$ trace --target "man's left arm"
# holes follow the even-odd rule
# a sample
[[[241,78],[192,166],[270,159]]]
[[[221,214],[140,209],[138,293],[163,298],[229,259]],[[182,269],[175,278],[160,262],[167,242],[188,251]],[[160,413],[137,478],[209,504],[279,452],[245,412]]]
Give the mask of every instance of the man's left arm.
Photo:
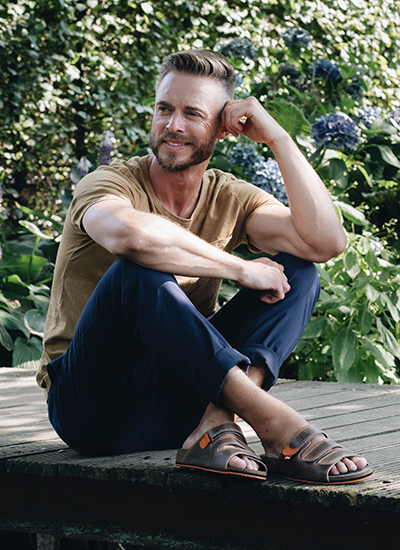
[[[222,114],[222,123],[229,132],[236,137],[241,133],[256,142],[268,145],[272,151],[278,163],[285,185],[290,208],[276,205],[267,206],[257,211],[247,223],[246,230],[250,243],[259,249],[272,254],[287,252],[312,262],[324,262],[341,253],[345,249],[346,241],[344,232],[328,192],[323,183],[286,131],[271,117],[255,98],[250,97],[243,100],[228,101]]]

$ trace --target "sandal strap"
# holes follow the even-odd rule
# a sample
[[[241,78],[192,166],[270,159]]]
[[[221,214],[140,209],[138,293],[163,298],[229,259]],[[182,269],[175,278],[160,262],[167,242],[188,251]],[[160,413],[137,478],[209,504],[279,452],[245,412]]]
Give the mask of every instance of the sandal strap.
[[[308,480],[319,483],[329,483],[329,472],[334,465],[344,458],[358,457],[357,454],[346,449],[341,445],[328,438],[326,434],[315,426],[308,426],[296,434],[291,442],[286,446],[279,459],[276,459],[274,463],[270,461],[266,461],[270,469],[283,476],[304,481]],[[347,474],[343,474],[334,477],[351,480],[357,478],[357,472]],[[324,439],[320,441],[315,441],[315,437],[324,435]],[[363,472],[359,472],[358,476],[363,476]]]
[[[199,458],[196,450],[199,446],[202,451],[202,459],[205,464],[227,470],[230,459],[234,456],[239,456],[246,457],[258,463],[262,471],[266,470],[264,462],[261,459],[247,444],[246,440],[239,426],[233,423],[225,423],[214,428],[205,433],[201,439],[190,449],[185,453],[185,461],[187,465],[196,463]],[[224,445],[228,448],[221,449]]]
[[[305,428],[301,429],[294,437],[291,442],[286,446],[282,452],[283,458],[287,460],[294,456],[298,453],[313,439],[319,435],[324,435],[327,439],[327,434],[315,426],[310,425]]]

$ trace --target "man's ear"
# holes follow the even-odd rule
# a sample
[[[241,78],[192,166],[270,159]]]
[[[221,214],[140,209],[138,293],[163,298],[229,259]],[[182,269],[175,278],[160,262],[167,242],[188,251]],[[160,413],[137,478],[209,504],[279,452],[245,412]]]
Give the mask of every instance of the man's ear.
[[[223,140],[230,135],[230,132],[223,126],[222,125],[219,133],[217,137],[217,139],[221,141]]]

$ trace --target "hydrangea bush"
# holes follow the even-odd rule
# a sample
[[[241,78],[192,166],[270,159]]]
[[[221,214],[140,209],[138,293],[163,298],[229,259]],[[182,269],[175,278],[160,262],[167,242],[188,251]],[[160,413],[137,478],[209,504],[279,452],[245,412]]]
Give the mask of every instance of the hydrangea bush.
[[[400,278],[398,271],[400,245],[397,207],[400,197],[400,108],[384,108],[365,99],[367,87],[363,72],[359,67],[321,57],[314,61],[313,39],[291,29],[282,36],[289,55],[279,57],[279,64],[270,78],[259,78],[254,72],[249,92],[258,97],[298,143],[329,189],[348,236],[348,246],[345,252],[324,265],[318,266],[323,288],[321,298],[302,340],[284,366],[283,375],[309,379],[400,384]],[[287,204],[287,196],[278,165],[265,148],[259,153],[257,147],[240,138],[238,143],[231,142],[219,147],[216,159],[229,161],[220,167],[234,171]],[[303,114],[295,125],[293,103]],[[227,289],[227,297],[232,295],[232,285],[223,286],[222,296]],[[309,123],[309,133],[303,122],[305,118]],[[241,254],[248,257],[244,250],[240,249]],[[241,69],[245,75],[246,66]]]

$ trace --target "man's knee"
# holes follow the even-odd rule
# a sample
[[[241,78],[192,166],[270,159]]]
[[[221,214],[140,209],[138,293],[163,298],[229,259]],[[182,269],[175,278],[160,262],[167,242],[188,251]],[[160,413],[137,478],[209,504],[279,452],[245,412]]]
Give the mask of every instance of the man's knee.
[[[159,288],[166,282],[170,281],[176,283],[175,279],[172,275],[146,267],[126,259],[116,259],[107,273],[111,280],[113,285],[121,287],[122,296],[133,292],[143,295]]]
[[[317,270],[313,263],[290,254],[286,253],[279,253],[272,259],[284,266],[286,276],[292,289],[304,295],[308,294],[313,295],[318,299],[320,292],[320,282]]]

